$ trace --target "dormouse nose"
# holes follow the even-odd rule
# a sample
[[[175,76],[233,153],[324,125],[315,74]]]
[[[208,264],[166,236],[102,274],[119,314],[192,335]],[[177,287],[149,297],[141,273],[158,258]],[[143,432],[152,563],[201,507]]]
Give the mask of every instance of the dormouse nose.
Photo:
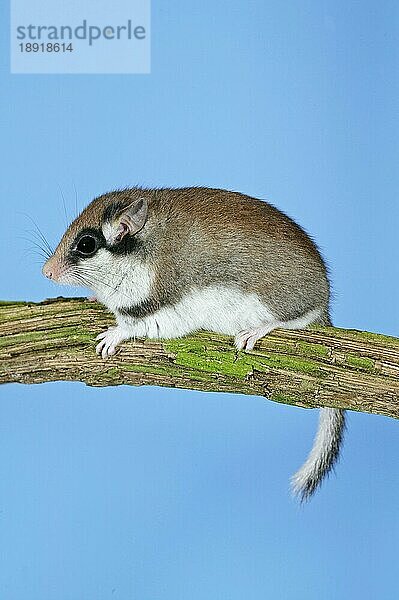
[[[46,267],[43,267],[42,271],[45,277],[52,279],[53,278],[53,274],[50,268],[45,266]]]
[[[53,279],[55,275],[53,257],[52,257],[48,260],[47,260],[42,269],[42,272],[44,276],[50,279]]]

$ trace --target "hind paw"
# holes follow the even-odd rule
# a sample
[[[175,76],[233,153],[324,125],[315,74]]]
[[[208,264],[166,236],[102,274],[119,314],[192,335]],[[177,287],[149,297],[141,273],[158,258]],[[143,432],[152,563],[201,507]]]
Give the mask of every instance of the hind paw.
[[[258,340],[266,335],[275,328],[275,324],[256,328],[252,328],[239,332],[235,337],[235,345],[238,350],[246,349],[247,350],[252,350]]]

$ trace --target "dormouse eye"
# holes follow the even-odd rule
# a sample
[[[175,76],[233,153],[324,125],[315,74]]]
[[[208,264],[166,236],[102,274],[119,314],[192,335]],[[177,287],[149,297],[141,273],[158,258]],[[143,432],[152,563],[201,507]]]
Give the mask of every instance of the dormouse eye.
[[[85,256],[89,256],[95,253],[98,247],[96,238],[90,235],[84,235],[79,241],[76,247],[76,249],[80,254]]]

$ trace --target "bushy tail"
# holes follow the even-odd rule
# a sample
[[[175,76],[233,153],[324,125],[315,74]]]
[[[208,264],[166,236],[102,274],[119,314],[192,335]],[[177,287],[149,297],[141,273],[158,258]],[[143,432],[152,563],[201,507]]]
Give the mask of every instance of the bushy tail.
[[[305,501],[309,499],[321,483],[323,479],[333,468],[338,458],[345,428],[345,411],[336,409],[324,408],[320,410],[319,425],[312,449],[306,461],[303,465],[292,478],[292,488],[294,493],[299,496],[301,501]]]

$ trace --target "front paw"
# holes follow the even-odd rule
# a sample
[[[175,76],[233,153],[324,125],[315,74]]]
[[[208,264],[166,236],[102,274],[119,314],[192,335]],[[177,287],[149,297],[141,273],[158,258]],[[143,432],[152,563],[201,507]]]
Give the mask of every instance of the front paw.
[[[100,334],[96,338],[96,340],[101,340],[96,347],[96,351],[98,355],[101,355],[104,359],[115,354],[116,348],[120,342],[128,338],[124,330],[119,326],[109,328],[108,330]]]

